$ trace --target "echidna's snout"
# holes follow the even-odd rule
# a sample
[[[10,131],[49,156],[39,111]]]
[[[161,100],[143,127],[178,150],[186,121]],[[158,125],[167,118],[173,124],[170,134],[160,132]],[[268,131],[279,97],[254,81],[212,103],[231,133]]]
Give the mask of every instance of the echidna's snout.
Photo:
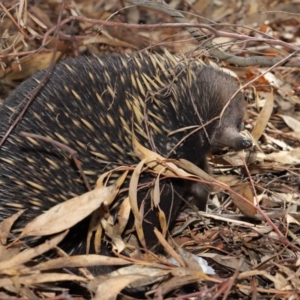
[[[214,151],[219,150],[223,148],[228,147],[233,150],[237,151],[247,149],[251,147],[252,146],[252,142],[249,138],[242,135],[239,131],[237,127],[233,126],[224,126],[219,128],[219,129],[214,136],[211,142]]]
[[[249,138],[245,137],[243,137],[241,143],[241,148],[239,149],[247,149],[251,147],[252,147],[253,143],[252,142]]]

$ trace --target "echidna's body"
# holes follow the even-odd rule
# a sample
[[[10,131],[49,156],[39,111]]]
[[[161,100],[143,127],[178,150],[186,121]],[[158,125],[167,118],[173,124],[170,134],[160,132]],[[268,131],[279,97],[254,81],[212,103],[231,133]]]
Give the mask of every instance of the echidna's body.
[[[231,102],[223,115],[222,122],[216,121],[191,135],[178,145],[179,141],[197,127],[204,124],[220,114],[226,104],[239,87],[231,76],[203,65],[201,61],[184,58],[149,54],[144,56],[130,57],[99,57],[69,59],[54,66],[47,81],[24,116],[0,150],[0,195],[1,203],[0,218],[2,219],[21,209],[27,209],[15,226],[21,227],[29,220],[58,203],[85,192],[86,188],[81,179],[78,171],[66,153],[47,143],[37,140],[29,140],[17,134],[22,131],[48,136],[75,149],[92,186],[94,185],[98,175],[117,166],[126,165],[134,165],[139,162],[132,150],[132,127],[139,142],[146,147],[170,158],[184,158],[206,169],[206,155],[213,145],[229,146],[238,149],[249,147],[250,141],[240,136],[239,132],[244,112],[243,96],[239,93]],[[10,124],[13,111],[19,111],[22,102],[32,92],[46,72],[42,71],[22,83],[8,98],[0,110],[0,138],[4,135]],[[178,180],[168,181],[162,183],[161,207],[171,221],[175,219],[182,200],[178,195],[184,196],[184,185]],[[145,214],[145,233],[150,246],[154,244],[153,226],[148,221],[158,227],[156,212],[147,213],[151,206],[147,200]],[[202,207],[206,204],[207,191],[201,192],[201,185],[193,189],[198,194],[203,194],[198,207]],[[75,249],[85,237],[85,232],[79,232],[77,238],[71,241]],[[144,191],[139,194],[139,203],[147,193]],[[179,129],[190,126],[190,129],[169,134]],[[154,180],[149,174],[148,181]],[[169,201],[175,201],[173,207]]]

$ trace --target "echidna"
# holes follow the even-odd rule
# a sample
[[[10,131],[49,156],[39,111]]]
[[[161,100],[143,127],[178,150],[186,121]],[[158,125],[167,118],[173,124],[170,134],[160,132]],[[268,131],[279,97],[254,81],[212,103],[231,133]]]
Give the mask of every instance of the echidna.
[[[168,158],[183,158],[208,171],[206,155],[212,149],[226,146],[236,149],[243,149],[251,146],[251,141],[239,134],[243,124],[244,106],[243,96],[240,92],[232,99],[239,86],[231,76],[206,65],[199,59],[190,59],[184,56],[178,56],[151,54],[144,54],[137,56],[89,57],[79,57],[57,63],[50,72],[46,83],[38,93],[22,119],[11,134],[0,151],[0,196],[1,202],[0,219],[4,219],[20,209],[27,209],[15,225],[16,229],[23,227],[26,222],[56,204],[87,191],[76,168],[68,155],[52,145],[39,140],[26,139],[18,134],[23,131],[47,136],[66,144],[77,151],[79,159],[91,185],[94,185],[98,175],[115,167],[125,165],[132,166],[139,162],[132,149],[132,129],[140,144]],[[161,181],[161,194],[160,207],[172,224],[182,204],[182,197],[189,193],[198,196],[198,207],[205,207],[208,195],[208,188],[202,184],[188,185],[178,178]],[[11,123],[13,113],[19,112],[21,106],[46,73],[45,69],[23,82],[4,102],[0,110],[0,137],[4,136]],[[149,187],[141,189],[138,194],[139,205],[143,200],[145,204],[144,230],[147,244],[150,248],[157,242],[152,229],[159,224],[156,211],[151,209]],[[86,222],[68,243],[74,249],[79,248],[87,230]],[[228,103],[221,120],[210,121],[219,115]],[[143,180],[153,182],[153,177],[148,173]],[[200,131],[194,128],[207,124]]]

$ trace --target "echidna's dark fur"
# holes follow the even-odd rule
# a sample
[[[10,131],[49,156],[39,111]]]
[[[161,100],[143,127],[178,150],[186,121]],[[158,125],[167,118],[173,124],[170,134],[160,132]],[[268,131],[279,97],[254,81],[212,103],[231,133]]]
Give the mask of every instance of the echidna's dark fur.
[[[39,140],[29,140],[17,134],[21,131],[25,131],[51,137],[75,149],[91,185],[94,185],[98,175],[119,165],[134,165],[140,161],[133,155],[131,130],[133,121],[135,135],[142,145],[170,158],[184,158],[207,170],[206,155],[212,147],[227,146],[237,149],[249,147],[251,142],[239,135],[244,112],[244,104],[242,94],[236,95],[225,111],[221,122],[217,121],[196,132],[177,146],[178,142],[194,128],[169,135],[169,133],[181,128],[192,126],[200,126],[220,114],[225,105],[238,89],[238,85],[232,77],[222,72],[206,66],[199,60],[189,60],[185,57],[175,57],[146,54],[142,56],[88,57],[81,57],[58,63],[51,72],[50,77],[0,151],[0,197],[1,201],[0,220],[21,209],[27,209],[15,226],[20,228],[28,221],[57,203],[86,192],[86,188],[68,155],[55,147]],[[32,92],[46,72],[42,71],[25,81],[9,96],[0,110],[0,138],[4,135],[9,126],[13,111],[19,111],[22,101]],[[162,182],[161,208],[172,222],[176,216],[182,201],[178,195],[184,196],[185,185],[179,180],[166,181]],[[153,226],[159,227],[156,212],[150,211],[149,196],[146,200],[144,229],[148,245],[152,246],[156,241],[153,232]],[[191,194],[200,195],[199,207],[205,207],[208,191],[201,185],[191,186]],[[86,223],[76,230],[77,237],[70,241],[74,250],[85,239]],[[143,201],[146,191],[139,193],[139,202]],[[149,175],[148,181],[154,179]]]

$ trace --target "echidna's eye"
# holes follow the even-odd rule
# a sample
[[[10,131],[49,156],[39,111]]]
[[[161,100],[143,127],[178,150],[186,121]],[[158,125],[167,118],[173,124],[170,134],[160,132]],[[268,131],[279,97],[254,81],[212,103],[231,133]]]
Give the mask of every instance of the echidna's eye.
[[[237,128],[239,132],[244,130],[244,124],[243,120],[239,120],[241,121],[237,123]]]

